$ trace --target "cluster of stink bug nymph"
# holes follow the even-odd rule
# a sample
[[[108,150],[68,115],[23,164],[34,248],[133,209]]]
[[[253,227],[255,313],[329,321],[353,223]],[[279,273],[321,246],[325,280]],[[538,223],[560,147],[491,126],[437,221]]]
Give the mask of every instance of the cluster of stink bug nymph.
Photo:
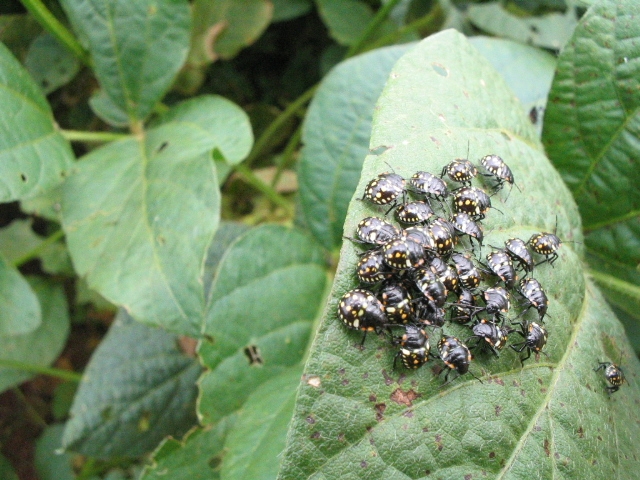
[[[354,237],[345,237],[367,249],[361,254],[354,271],[360,287],[346,292],[339,301],[337,315],[346,327],[364,332],[361,345],[365,342],[367,332],[383,333],[397,350],[394,367],[400,362],[405,369],[417,369],[434,357],[441,360],[446,382],[452,370],[462,375],[468,372],[476,350],[485,350],[488,355],[498,356],[514,332],[522,341],[508,345],[521,355],[521,363],[543,351],[549,337],[544,321],[550,303],[542,284],[532,276],[535,268],[544,263],[553,265],[562,241],[552,232],[537,233],[526,241],[511,237],[500,247],[492,247],[489,253],[482,255],[484,232],[482,221],[492,208],[491,198],[509,184],[511,190],[515,184],[512,171],[499,155],[491,154],[483,157],[477,165],[466,159],[455,159],[436,174],[418,170],[409,180],[393,172],[381,173],[367,184],[362,200],[382,207],[382,215],[364,218],[359,222]],[[468,337],[445,335],[447,321],[468,327]],[[538,312],[535,321],[522,319],[531,308]],[[513,302],[520,312],[508,319]],[[483,187],[471,185],[483,178]]]

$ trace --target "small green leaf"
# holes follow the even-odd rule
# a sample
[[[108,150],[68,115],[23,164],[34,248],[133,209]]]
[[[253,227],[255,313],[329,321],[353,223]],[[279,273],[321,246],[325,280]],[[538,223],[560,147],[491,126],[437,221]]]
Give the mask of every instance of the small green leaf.
[[[313,7],[313,0],[272,0],[274,7],[273,16],[272,20],[274,23],[293,19],[308,13]]]
[[[16,268],[11,264],[0,253],[0,338],[5,337],[20,336],[31,333],[41,325],[42,319],[41,308],[36,295],[28,283]],[[11,342],[9,338],[4,338],[4,342]]]
[[[341,45],[352,45],[362,36],[369,23],[373,18],[373,12],[371,8],[367,3],[360,0],[315,0],[317,5],[320,16],[329,30],[330,35]]]
[[[7,202],[38,195],[63,182],[65,172],[72,164],[74,157],[69,145],[58,132],[48,103],[40,90],[28,73],[11,54],[5,46],[0,44],[0,102],[3,112],[0,124],[0,202]]]
[[[85,371],[70,412],[70,418],[66,424],[63,439],[63,447],[87,455],[103,458],[118,456],[135,457],[151,451],[166,435],[182,435],[196,423],[194,411],[196,393],[195,382],[202,369],[195,359],[187,356],[179,349],[177,336],[156,328],[151,328],[135,322],[121,309],[108,334],[98,347]]]
[[[508,12],[503,6],[501,2],[490,2],[479,5],[471,5],[467,13],[469,20],[477,27],[493,35],[504,36],[518,42],[556,50],[560,50],[570,38],[577,23],[577,19],[574,8],[568,8],[564,14],[551,13],[538,17],[528,17],[520,18]]]
[[[48,425],[37,441],[35,453],[34,464],[40,480],[72,480],[76,477],[72,465],[73,455],[71,454],[58,452],[62,445],[61,441],[64,428],[63,424]]]
[[[24,59],[33,40],[41,34],[42,28],[35,18],[31,15],[27,14],[6,14],[0,16],[0,41],[11,51],[14,56],[20,60]]]
[[[88,154],[79,164],[76,173],[64,184],[62,216],[68,246],[76,271],[87,278],[89,285],[114,304],[123,306],[139,321],[160,325],[171,330],[194,336],[199,335],[204,311],[204,292],[202,288],[202,272],[205,254],[219,223],[220,195],[214,166],[209,152],[217,146],[210,137],[186,124],[169,122],[147,132],[143,140],[131,138],[111,143]]]
[[[29,284],[36,296],[36,300],[42,312],[42,322],[39,327],[29,333],[1,339],[2,343],[0,350],[0,366],[3,360],[43,366],[48,366],[56,360],[66,342],[69,331],[69,317],[65,294],[62,286],[50,283],[40,278],[28,278]],[[33,375],[22,370],[0,367],[0,392],[31,378]]]
[[[332,250],[342,244],[342,229],[348,205],[359,179],[364,158],[368,151],[368,143],[374,106],[390,70],[398,58],[413,45],[403,45],[380,49],[352,58],[340,64],[324,78],[308,110],[302,132],[303,147],[298,172],[301,209],[310,230],[326,249]]]
[[[168,478],[177,479],[198,479],[219,480],[221,464],[225,457],[224,443],[229,432],[235,423],[236,415],[230,415],[222,419],[213,427],[209,426],[192,430],[180,441],[170,438],[162,442],[152,456],[152,464],[145,467],[139,480],[164,480]]]
[[[297,231],[277,226],[263,226],[250,231],[238,239],[226,252],[219,266],[211,291],[204,332],[209,341],[202,341],[199,351],[203,364],[210,370],[200,379],[199,413],[204,424],[211,424],[241,407],[253,390],[266,381],[300,362],[308,342],[312,320],[316,317],[326,282],[323,253],[309,238]]]
[[[210,295],[211,291],[211,287],[218,265],[226,251],[233,243],[236,239],[248,231],[250,227],[244,223],[223,221],[215,235],[208,250],[205,262],[203,280],[204,278],[204,291]],[[207,303],[210,299],[207,295]]]
[[[68,16],[76,32],[87,41],[94,65],[95,73],[106,95],[114,106],[129,118],[130,123],[143,122],[170,86],[185,59],[189,48],[190,14],[187,2],[172,0],[141,0],[132,2],[127,0],[62,0],[61,4]]]
[[[470,370],[484,382],[465,376],[445,386],[437,374],[440,360],[418,370],[393,369],[394,348],[386,338],[367,338],[364,350],[357,347],[363,334],[346,330],[336,314],[338,298],[357,284],[352,271],[362,249],[345,241],[331,295],[305,368],[279,477],[283,480],[305,478],[335,479],[350,476],[369,479],[410,478],[529,478],[534,471],[536,478],[607,478],[624,475],[632,467],[635,445],[631,439],[640,435],[633,402],[640,390],[635,380],[610,399],[602,373],[592,371],[599,360],[621,360],[630,379],[636,378],[640,365],[627,342],[622,327],[594,287],[586,283],[580,256],[581,246],[567,241],[581,238],[580,218],[570,193],[545,156],[533,128],[507,84],[460,34],[450,30],[433,35],[403,56],[394,67],[375,109],[370,147],[378,154],[368,156],[346,219],[345,234],[351,236],[361,218],[381,212],[358,198],[371,177],[390,168],[406,178],[418,170],[437,172],[455,156],[467,156],[476,161],[484,154],[496,153],[506,160],[523,191],[501,191],[491,201],[502,213],[491,210],[485,220],[486,244],[497,245],[510,235],[527,239],[536,231],[553,231],[557,219],[558,235],[565,240],[553,269],[547,264],[536,266],[535,275],[549,296],[548,340],[543,357],[529,359],[523,368],[518,354],[507,347],[498,358],[478,352]],[[450,323],[444,325],[443,334],[469,338],[468,328]],[[434,346],[440,333],[431,333]],[[517,334],[508,343],[519,342]]]
[[[270,479],[276,476],[280,463],[280,454],[285,445],[287,431],[293,411],[297,389],[302,371],[302,367],[293,367],[266,382],[253,392],[239,413],[235,426],[230,432],[225,443],[226,453],[222,464],[221,479],[240,480]]]
[[[50,93],[72,80],[80,69],[80,62],[69,50],[62,45],[48,32],[44,32],[33,41],[25,59],[25,66],[38,85],[41,87],[45,95]]]
[[[269,24],[273,13],[273,4],[266,0],[246,0],[239,2],[232,0],[195,0],[193,4],[193,12],[194,24],[192,34],[191,48],[188,61],[192,66],[203,66],[220,58],[227,59],[234,57],[243,48],[251,44],[259,37]]]
[[[32,219],[16,219],[7,226],[0,230],[0,252],[8,263],[13,263],[38,246],[42,243],[42,238],[35,234],[32,228]]]
[[[553,83],[546,114],[543,138],[547,152],[573,193],[579,205],[586,230],[593,230],[640,217],[640,161],[640,145],[637,140],[640,135],[640,50],[636,47],[640,39],[640,4],[634,0],[603,0],[596,3],[583,17],[571,40],[558,59],[558,69]]]

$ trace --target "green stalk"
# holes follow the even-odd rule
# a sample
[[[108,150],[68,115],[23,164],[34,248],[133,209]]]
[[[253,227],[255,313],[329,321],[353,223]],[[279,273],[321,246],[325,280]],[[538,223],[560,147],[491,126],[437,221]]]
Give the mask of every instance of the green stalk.
[[[89,54],[82,46],[75,37],[47,8],[40,0],[21,0],[23,5],[36,19],[42,26],[45,29],[55,37],[59,42],[73,53],[83,63],[89,67],[91,64],[91,59]]]
[[[60,229],[46,238],[37,246],[19,258],[14,261],[14,265],[18,267],[31,260],[38,257],[38,256],[46,247],[64,237],[64,231]]]
[[[82,374],[66,370],[27,363],[19,361],[0,359],[0,368],[11,369],[32,373],[51,376],[62,379],[67,381],[80,382],[82,378]]]
[[[300,142],[301,138],[301,134],[302,126],[300,125],[296,130],[289,140],[283,152],[281,160],[277,168],[277,170],[271,183],[271,186],[275,189],[284,171],[292,162],[291,160]]]
[[[358,40],[349,48],[344,58],[346,59],[358,54],[367,41],[375,32],[385,20],[392,9],[398,4],[400,0],[390,0],[379,9],[373,19],[370,21],[365,30]]]
[[[21,401],[26,411],[28,417],[30,417],[33,422],[40,427],[43,428],[47,427],[47,423],[44,419],[32,405],[24,394],[18,387],[13,387],[12,391],[17,398]]]
[[[61,130],[61,133],[65,139],[70,141],[103,143],[130,137],[130,135],[125,133],[111,132],[97,132],[87,131],[65,130]]]
[[[400,38],[405,35],[427,27],[431,27],[441,16],[442,12],[438,4],[429,13],[419,18],[399,29],[391,33],[380,38],[374,42],[366,46],[366,51],[393,44]]]
[[[281,126],[298,112],[314,95],[318,84],[311,87],[290,104],[265,130],[255,143],[252,149],[244,163],[248,168],[264,151]]]
[[[289,213],[291,213],[291,206],[289,201],[288,201],[271,187],[256,176],[250,168],[243,164],[240,164],[233,167],[236,172],[241,175],[246,182],[261,192],[274,204],[282,207]]]

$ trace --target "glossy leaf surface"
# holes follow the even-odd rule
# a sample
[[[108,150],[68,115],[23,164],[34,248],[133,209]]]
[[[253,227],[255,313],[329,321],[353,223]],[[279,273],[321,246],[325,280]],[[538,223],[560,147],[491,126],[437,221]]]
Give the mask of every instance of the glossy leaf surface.
[[[610,399],[603,376],[593,370],[599,360],[619,360],[621,352],[631,352],[622,328],[592,285],[585,283],[578,246],[565,242],[553,269],[547,263],[536,268],[535,276],[544,286],[550,299],[546,355],[529,359],[522,368],[517,352],[505,348],[499,358],[478,352],[470,368],[484,383],[467,376],[443,386],[438,359],[417,371],[393,370],[394,347],[384,338],[367,338],[364,350],[357,347],[362,333],[347,331],[336,317],[337,300],[356,285],[353,270],[361,249],[345,241],[330,300],[306,366],[279,479],[318,478],[481,478],[486,475],[497,478],[602,478],[630,470],[634,446],[628,439],[640,436],[640,428],[632,419],[639,361],[626,353],[622,360],[631,382]],[[504,213],[490,210],[484,225],[488,234],[484,244],[496,245],[512,235],[527,239],[537,231],[553,231],[557,214],[560,238],[581,240],[580,219],[571,195],[544,155],[536,133],[503,80],[457,31],[444,31],[424,41],[397,61],[377,105],[370,148],[380,154],[367,156],[358,188],[350,205],[344,233],[351,236],[359,220],[380,211],[357,200],[369,180],[390,167],[406,178],[418,170],[437,172],[454,157],[467,155],[474,161],[489,153],[497,153],[509,164],[522,191],[499,192],[491,202]],[[448,323],[443,333],[466,338],[470,335],[466,328]],[[519,342],[515,333],[509,343]]]
[[[69,145],[57,131],[51,109],[40,89],[26,71],[4,45],[0,44],[0,103],[2,107],[2,114],[0,118],[0,202],[7,202],[38,195],[63,182],[65,172],[72,164],[74,157]]]

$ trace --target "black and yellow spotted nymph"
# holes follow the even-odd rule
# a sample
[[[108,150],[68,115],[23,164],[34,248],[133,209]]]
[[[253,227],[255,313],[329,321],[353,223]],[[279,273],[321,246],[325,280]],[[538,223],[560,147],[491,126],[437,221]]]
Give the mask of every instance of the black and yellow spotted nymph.
[[[453,203],[455,211],[465,213],[467,214],[475,220],[483,220],[487,212],[491,207],[491,201],[489,196],[480,188],[469,186],[464,186],[454,191],[454,199]]]
[[[430,347],[427,333],[421,328],[414,325],[406,325],[404,335],[397,340],[400,348],[396,356],[400,358],[405,368],[410,369],[416,369],[425,364],[428,360]],[[395,368],[395,359],[394,366]]]
[[[604,368],[604,375],[608,385],[606,388],[609,393],[613,393],[619,390],[620,386],[625,382],[625,377],[622,369],[617,365],[611,362],[599,362],[598,367],[595,368],[594,371],[598,371]]]
[[[396,173],[380,173],[377,177],[369,182],[365,189],[363,200],[367,200],[377,205],[390,205],[395,204],[399,196],[405,194],[406,180]]]
[[[401,230],[392,224],[378,217],[366,217],[358,223],[356,230],[356,235],[360,242],[377,245],[383,245],[395,238],[399,237],[401,234]]]
[[[514,177],[512,171],[500,156],[493,154],[484,156],[481,160],[481,164],[497,182],[494,188],[494,191],[500,190],[503,187],[504,183],[514,184]]]
[[[489,269],[502,280],[508,289],[512,289],[514,286],[517,278],[511,257],[503,250],[495,250],[486,255]]]
[[[445,383],[451,370],[455,370],[460,375],[467,373],[473,357],[468,347],[457,338],[452,336],[444,336],[438,343],[438,349],[440,357],[448,369],[445,376]]]
[[[426,202],[420,201],[416,201],[403,204],[398,206],[395,213],[397,218],[400,222],[408,225],[423,224],[427,222],[434,214],[433,210]]]
[[[348,328],[364,331],[378,331],[388,323],[387,317],[384,312],[384,307],[372,292],[362,289],[355,289],[347,292],[341,297],[338,306],[338,316]]]
[[[520,353],[525,349],[527,349],[527,355],[521,359],[522,364],[531,356],[531,352],[540,353],[544,353],[542,350],[546,344],[548,337],[546,329],[536,322],[531,322],[527,323],[516,323],[521,326],[521,330],[516,332],[524,337],[524,341],[518,344],[514,344],[509,347]]]
[[[558,257],[557,251],[562,244],[561,239],[554,234],[547,232],[535,234],[529,239],[528,244],[535,253],[545,256],[545,260],[539,263],[543,263],[547,261],[552,265]]]
[[[525,278],[520,281],[520,293],[526,300],[526,302],[523,306],[525,307],[525,311],[532,307],[536,309],[538,313],[540,322],[542,322],[547,311],[548,307],[548,298],[544,290],[539,281],[533,278]]]
[[[478,172],[476,167],[467,159],[455,159],[443,168],[441,174],[441,178],[446,174],[452,181],[460,183],[464,185],[469,185],[472,179],[477,176]]]

